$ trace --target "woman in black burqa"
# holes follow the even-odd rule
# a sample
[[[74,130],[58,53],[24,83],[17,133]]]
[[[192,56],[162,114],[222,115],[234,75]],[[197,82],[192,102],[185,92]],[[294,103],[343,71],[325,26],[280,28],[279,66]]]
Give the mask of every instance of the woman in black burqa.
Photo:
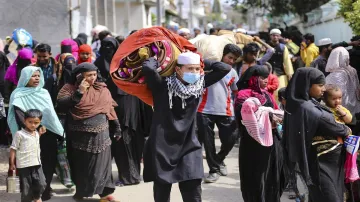
[[[152,108],[144,103],[136,97],[125,93],[116,86],[110,77],[109,71],[112,58],[118,47],[118,42],[113,37],[107,37],[101,41],[100,56],[94,63],[99,69],[103,79],[106,83],[112,95],[118,106],[115,108],[122,130],[122,138],[119,140],[112,139],[112,155],[114,158],[118,169],[119,181],[115,183],[119,186],[126,185],[135,185],[140,183],[141,179],[141,160],[143,152],[144,142],[144,138],[149,134],[152,116]]]
[[[321,98],[325,90],[325,77],[321,71],[313,68],[299,68],[295,73],[287,88],[286,98],[287,96],[286,111],[284,121],[284,141],[288,156],[290,169],[294,169],[299,170],[308,187],[310,201],[315,202],[339,202],[343,201],[344,189],[344,167],[345,155],[343,145],[337,142],[338,137],[344,138],[351,132],[349,128],[342,124],[336,123],[331,111],[322,105],[316,100]]]
[[[264,107],[270,107],[274,109],[279,109],[273,97],[266,91],[260,89],[260,80],[268,77],[269,73],[268,69],[263,66],[256,65],[249,68],[243,75],[237,84],[240,91],[239,92],[235,101],[235,112],[239,127],[239,132],[241,137],[239,149],[239,169],[241,185],[242,196],[245,202],[280,202],[280,198],[286,185],[285,171],[284,166],[283,148],[281,144],[281,138],[276,129],[272,130],[273,145],[269,146],[264,146],[257,141],[251,136],[246,128],[242,123],[241,109],[245,101],[249,98],[257,98]]]

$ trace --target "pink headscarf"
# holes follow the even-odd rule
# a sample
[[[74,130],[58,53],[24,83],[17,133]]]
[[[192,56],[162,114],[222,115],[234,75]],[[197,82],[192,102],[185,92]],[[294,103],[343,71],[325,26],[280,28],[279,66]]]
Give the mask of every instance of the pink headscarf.
[[[275,110],[269,107],[263,107],[258,98],[250,97],[243,104],[241,110],[242,123],[246,128],[250,136],[260,144],[264,146],[268,147],[273,145],[272,124],[270,120],[269,113],[276,114],[283,117],[283,112],[280,110]]]
[[[79,49],[78,45],[73,39],[69,38],[68,39],[64,39],[61,43],[61,46],[71,46],[72,48],[72,53],[71,53],[77,61],[78,59],[79,53]],[[56,56],[56,60],[58,61],[60,54]]]
[[[29,48],[22,48],[22,49],[18,51],[18,55],[16,59],[13,63],[8,69],[5,75],[5,80],[7,80],[11,82],[16,85],[18,84],[17,71],[17,66],[18,58],[20,58],[26,60],[31,60],[33,56],[33,51]]]

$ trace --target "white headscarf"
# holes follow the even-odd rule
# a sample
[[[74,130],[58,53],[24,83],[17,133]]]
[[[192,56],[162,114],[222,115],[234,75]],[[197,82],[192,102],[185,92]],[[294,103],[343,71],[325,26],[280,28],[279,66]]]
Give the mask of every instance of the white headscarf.
[[[325,71],[330,73],[326,78],[326,84],[333,84],[338,86],[342,90],[343,96],[342,101],[342,105],[354,114],[360,112],[360,87],[357,72],[354,68],[350,66],[350,59],[348,51],[342,47],[338,47],[332,51],[328,60]]]

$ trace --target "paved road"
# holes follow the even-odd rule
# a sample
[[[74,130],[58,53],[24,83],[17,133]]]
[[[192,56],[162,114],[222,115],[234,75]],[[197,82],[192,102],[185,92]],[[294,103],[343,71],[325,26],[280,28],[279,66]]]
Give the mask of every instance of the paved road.
[[[225,162],[228,168],[229,175],[225,177],[221,177],[217,183],[211,184],[202,184],[203,192],[203,202],[243,202],[240,190],[240,183],[238,171],[238,161],[237,159],[238,149],[234,148],[229,155]],[[120,187],[116,189],[115,196],[122,202],[153,202],[152,189],[152,183],[141,183],[140,185],[134,186]],[[55,192],[55,196],[48,202],[70,202],[74,201],[71,196],[75,193],[64,188],[55,177],[52,186]],[[20,194],[8,194],[4,193],[6,189],[5,185],[0,184],[0,202],[20,202]],[[181,196],[177,184],[173,186],[171,197],[171,202],[182,202]],[[288,199],[288,193],[285,193],[281,201],[284,202],[294,201]],[[113,176],[117,179],[117,172],[115,164],[113,164]],[[100,201],[96,198],[84,200],[85,201]],[[204,161],[205,172],[208,172],[206,161]],[[221,144],[217,138],[216,145],[218,146]]]

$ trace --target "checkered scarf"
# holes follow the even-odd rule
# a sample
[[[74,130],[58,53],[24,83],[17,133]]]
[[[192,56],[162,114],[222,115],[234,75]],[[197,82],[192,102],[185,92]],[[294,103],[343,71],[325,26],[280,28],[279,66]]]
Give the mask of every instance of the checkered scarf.
[[[167,83],[168,87],[169,103],[170,108],[172,108],[173,104],[173,99],[172,101],[173,96],[176,96],[182,99],[182,108],[184,109],[187,103],[184,101],[192,96],[195,96],[196,98],[200,97],[203,93],[204,89],[204,75],[201,75],[200,79],[195,83],[193,84],[184,85],[176,76],[175,72],[173,75],[166,78]]]

